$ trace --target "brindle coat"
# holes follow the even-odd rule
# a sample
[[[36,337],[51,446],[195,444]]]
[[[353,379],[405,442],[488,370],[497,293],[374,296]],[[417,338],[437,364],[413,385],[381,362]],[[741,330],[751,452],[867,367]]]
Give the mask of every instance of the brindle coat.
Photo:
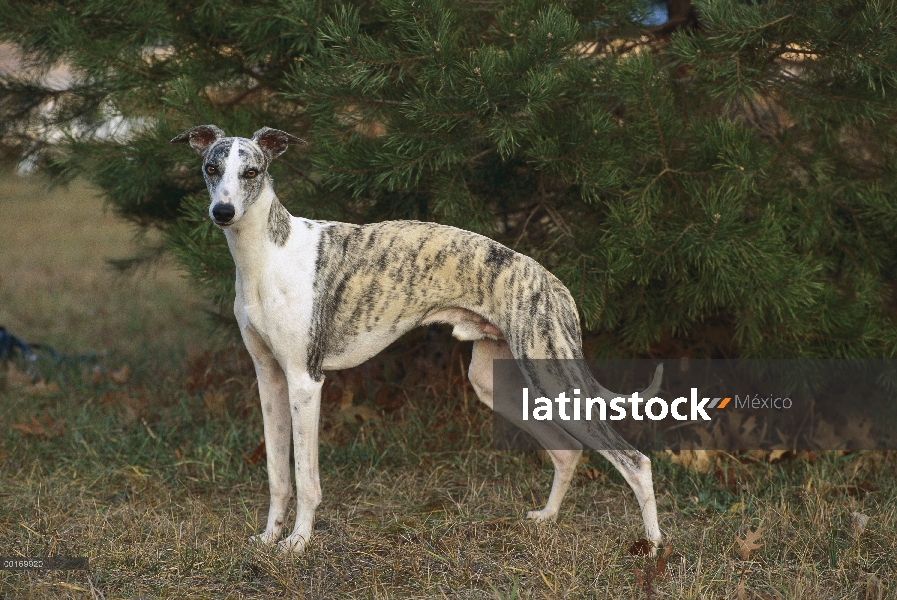
[[[203,173],[211,196],[209,215],[224,231],[237,268],[235,314],[258,376],[267,451],[271,502],[266,530],[254,539],[269,544],[279,540],[290,495],[289,450],[291,432],[294,444],[298,518],[293,532],[279,544],[282,550],[302,551],[310,538],[315,510],[321,499],[317,455],[317,436],[323,371],[348,368],[366,361],[410,329],[433,323],[451,323],[456,338],[475,341],[469,377],[481,401],[493,407],[492,360],[515,358],[534,389],[599,389],[608,400],[614,396],[567,360],[546,370],[533,368],[536,359],[582,359],[580,322],[573,298],[561,282],[535,261],[481,235],[451,227],[414,221],[392,221],[361,226],[291,217],[275,195],[267,169],[271,160],[302,139],[265,127],[251,138],[229,138],[215,126],[198,126],[171,140],[188,143],[203,156]],[[556,470],[546,507],[527,516],[537,521],[555,520],[585,443],[597,449],[617,467],[637,495],[648,539],[661,544],[649,459],[628,445],[605,422],[570,421],[532,425],[528,430],[547,448]],[[650,397],[660,385],[659,373],[645,395]]]

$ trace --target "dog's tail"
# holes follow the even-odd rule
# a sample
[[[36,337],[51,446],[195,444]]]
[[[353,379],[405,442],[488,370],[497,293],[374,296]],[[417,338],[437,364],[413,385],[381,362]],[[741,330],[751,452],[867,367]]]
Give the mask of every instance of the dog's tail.
[[[655,396],[659,390],[662,384],[663,370],[663,362],[656,367],[654,375],[650,385],[640,393],[641,397],[648,399]],[[599,396],[609,402],[615,398],[628,396],[631,394],[625,394],[613,392],[596,382],[599,392]]]
[[[634,473],[640,469],[640,461],[645,458],[607,422],[602,420],[593,421],[589,420],[555,420],[554,422],[582,444],[600,452],[611,459],[617,467]],[[597,389],[599,397],[610,403],[614,398],[625,398],[632,395],[613,392],[604,387],[593,378],[583,363],[580,376],[590,384],[592,389]],[[659,390],[662,383],[663,371],[663,363],[656,367],[653,378],[649,386],[640,393],[643,398],[648,399],[655,396]],[[586,385],[583,389],[589,389],[590,385]]]

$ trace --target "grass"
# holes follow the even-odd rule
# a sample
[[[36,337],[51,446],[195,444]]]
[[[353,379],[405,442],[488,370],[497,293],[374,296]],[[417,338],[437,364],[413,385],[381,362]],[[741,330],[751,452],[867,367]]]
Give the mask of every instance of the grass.
[[[0,192],[0,323],[16,334],[72,354],[97,353],[97,366],[41,360],[38,374],[61,386],[50,391],[8,374],[0,386],[0,556],[87,555],[90,572],[0,572],[0,596],[21,598],[250,597],[650,598],[885,598],[897,595],[895,480],[897,456],[879,453],[799,455],[770,464],[731,457],[706,472],[695,472],[657,456],[654,466],[662,529],[674,548],[664,571],[654,574],[653,562],[629,551],[643,531],[635,500],[619,475],[594,453],[572,487],[556,525],[538,526],[520,519],[546,497],[552,471],[534,454],[492,451],[490,417],[459,374],[468,346],[450,343],[439,330],[409,336],[383,357],[347,376],[333,377],[322,408],[321,471],[324,500],[319,508],[313,541],[304,555],[287,557],[248,545],[247,538],[263,529],[267,508],[266,473],[258,451],[262,427],[252,375],[245,353],[225,337],[210,335],[203,325],[202,303],[167,262],[138,278],[113,275],[103,261],[133,252],[131,231],[101,210],[101,202],[84,186],[47,193],[37,182],[5,177]],[[742,556],[737,540],[762,527],[758,548]],[[340,403],[347,391],[364,407],[362,422]],[[859,536],[853,512],[871,517]]]

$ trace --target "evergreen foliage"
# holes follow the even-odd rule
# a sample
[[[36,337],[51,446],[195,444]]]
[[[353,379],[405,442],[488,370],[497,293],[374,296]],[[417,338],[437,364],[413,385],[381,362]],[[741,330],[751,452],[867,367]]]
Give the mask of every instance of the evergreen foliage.
[[[681,14],[659,26],[644,25],[656,3],[634,0],[439,0],[207,2],[203,1],[123,3],[106,0],[1,2],[0,40],[16,44],[35,67],[0,77],[0,137],[7,157],[27,156],[61,180],[82,176],[99,185],[115,212],[139,225],[163,229],[168,247],[195,280],[224,306],[232,300],[233,268],[223,237],[206,219],[207,198],[195,155],[166,141],[192,125],[214,123],[231,135],[247,136],[264,124],[300,135],[313,143],[302,155],[294,149],[272,166],[278,195],[294,215],[359,222],[405,218],[433,220],[481,232],[540,260],[568,285],[593,336],[593,356],[892,357],[897,347],[897,161],[897,8],[893,3],[840,0],[817,2],[723,0],[674,3]],[[34,76],[54,64],[68,64],[77,77],[62,90]]]

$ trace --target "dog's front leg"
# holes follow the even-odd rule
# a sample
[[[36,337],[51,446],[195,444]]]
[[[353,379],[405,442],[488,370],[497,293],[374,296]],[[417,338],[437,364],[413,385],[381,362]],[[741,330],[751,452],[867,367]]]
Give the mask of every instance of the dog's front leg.
[[[255,367],[262,410],[265,445],[270,496],[270,504],[266,528],[262,534],[250,537],[250,541],[269,545],[276,543],[280,538],[289,501],[292,496],[292,489],[289,462],[291,423],[287,379],[281,367],[271,352],[251,327],[247,327],[242,331],[245,344],[253,359]]]
[[[303,552],[310,539],[315,511],[321,500],[321,491],[318,464],[318,436],[321,395],[323,380],[315,381],[306,371],[292,372],[288,370],[287,377],[289,388],[289,403],[292,420],[297,498],[297,509],[296,522],[293,532],[278,545],[279,550],[286,552]]]

